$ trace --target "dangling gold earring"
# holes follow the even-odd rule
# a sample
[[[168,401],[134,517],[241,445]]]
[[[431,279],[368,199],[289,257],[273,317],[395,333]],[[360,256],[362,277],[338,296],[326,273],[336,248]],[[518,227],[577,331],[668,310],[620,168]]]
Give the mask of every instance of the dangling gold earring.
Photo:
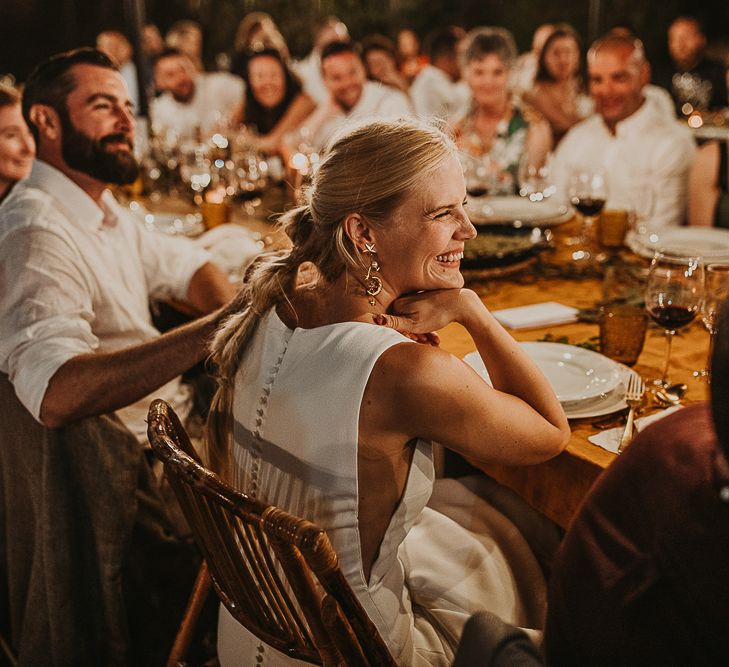
[[[379,264],[374,256],[376,252],[375,247],[373,243],[365,243],[365,249],[362,253],[371,255],[370,262],[365,278],[365,289],[366,293],[369,297],[368,301],[371,306],[375,306],[376,302],[375,298],[382,290],[382,280],[372,273],[379,271],[380,267]]]

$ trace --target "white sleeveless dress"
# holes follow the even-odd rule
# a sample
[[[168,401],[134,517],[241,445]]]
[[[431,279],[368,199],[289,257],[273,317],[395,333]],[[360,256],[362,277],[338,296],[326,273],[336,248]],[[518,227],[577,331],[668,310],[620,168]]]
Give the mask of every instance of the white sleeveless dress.
[[[394,512],[368,581],[364,579],[358,525],[357,443],[360,406],[369,376],[380,355],[393,345],[411,341],[393,330],[368,323],[346,322],[309,329],[288,329],[273,309],[263,317],[244,356],[236,379],[234,409],[234,481],[237,487],[255,497],[317,523],[326,530],[337,553],[343,573],[400,666],[450,665],[464,622],[477,610],[488,609],[510,623],[527,628],[542,629],[546,604],[545,582],[538,564],[519,530],[493,507],[454,480],[440,480],[433,495],[434,476],[430,442],[417,441],[402,499]],[[264,645],[246,630],[221,606],[218,642],[220,665],[304,665]],[[439,511],[425,505],[434,494]]]

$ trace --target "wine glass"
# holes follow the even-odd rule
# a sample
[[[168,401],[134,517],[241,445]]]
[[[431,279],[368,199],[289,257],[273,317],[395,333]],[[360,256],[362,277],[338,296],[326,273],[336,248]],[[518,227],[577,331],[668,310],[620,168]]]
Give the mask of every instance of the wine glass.
[[[652,187],[648,184],[636,183],[628,190],[628,197],[630,209],[633,218],[632,222],[632,226],[635,233],[641,236],[646,234],[648,230],[649,222],[654,212],[655,197]]]
[[[526,150],[519,164],[518,176],[519,188],[519,195],[533,202],[540,202],[548,198],[554,193],[556,189],[550,177],[549,159],[542,162],[536,162]]]
[[[711,379],[710,365],[717,331],[716,324],[717,313],[721,303],[729,297],[729,264],[715,264],[706,265],[704,269],[704,291],[700,309],[702,321],[710,336],[709,350],[706,368],[700,371],[695,371],[694,376],[698,378],[706,378],[709,383]]]
[[[571,171],[569,182],[569,196],[571,204],[583,215],[583,225],[580,235],[568,240],[568,245],[575,245],[588,246],[592,237],[592,229],[595,216],[599,214],[603,208],[607,199],[607,184],[604,169],[599,166],[577,166]]]
[[[665,363],[661,379],[654,381],[654,385],[664,387],[668,385],[667,376],[669,367],[672,341],[676,331],[692,322],[698,313],[703,297],[703,268],[698,257],[692,257],[666,251],[655,252],[650,266],[645,293],[645,306],[648,313],[653,320],[664,328],[667,342]]]
[[[474,156],[462,153],[460,157],[465,179],[467,194],[473,198],[479,198],[487,196],[494,188],[495,185],[491,162],[488,156]]]

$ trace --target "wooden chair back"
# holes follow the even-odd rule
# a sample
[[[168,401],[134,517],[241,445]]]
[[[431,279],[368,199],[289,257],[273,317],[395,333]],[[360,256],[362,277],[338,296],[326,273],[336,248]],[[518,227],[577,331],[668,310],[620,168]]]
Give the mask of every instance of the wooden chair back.
[[[314,524],[234,490],[202,465],[174,411],[161,399],[151,404],[148,417],[148,436],[156,455],[163,461],[167,475],[206,561],[218,596],[234,618],[262,641],[293,658],[316,664],[354,667],[395,666],[395,662],[381,637],[354,594],[339,568],[336,554],[326,533]]]

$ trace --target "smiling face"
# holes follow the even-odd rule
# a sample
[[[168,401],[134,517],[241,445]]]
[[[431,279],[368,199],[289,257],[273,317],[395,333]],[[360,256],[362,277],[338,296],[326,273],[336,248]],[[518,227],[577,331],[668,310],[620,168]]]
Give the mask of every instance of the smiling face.
[[[637,58],[635,53],[631,48],[615,47],[602,49],[591,55],[588,62],[589,85],[590,93],[595,103],[595,109],[603,118],[606,124],[611,128],[637,111],[644,99],[642,90],[649,78],[649,68],[645,62]]]
[[[104,182],[123,184],[134,182],[138,169],[133,153],[134,132],[135,124],[131,103],[125,82],[117,71],[92,65],[81,64],[74,66],[73,71],[76,87],[67,97],[65,112],[59,113],[62,129],[62,156],[68,166]]]
[[[575,75],[579,67],[579,48],[574,38],[567,36],[556,38],[551,42],[544,54],[544,63],[547,71],[555,81],[564,81],[569,79]]]
[[[0,194],[8,184],[24,178],[29,174],[35,152],[35,146],[33,138],[22,116],[21,104],[12,104],[0,107]]]
[[[284,100],[285,92],[285,78],[282,64],[275,58],[267,55],[252,58],[248,66],[248,79],[254,96],[259,103],[266,108],[271,109],[276,107]]]
[[[357,103],[361,97],[366,79],[365,69],[359,57],[353,53],[345,52],[329,56],[321,64],[322,74],[324,82],[335,102],[346,111],[352,109]]]
[[[475,102],[480,106],[489,107],[505,103],[508,97],[509,68],[497,54],[489,54],[482,58],[472,60],[465,65],[464,77],[470,89]]]
[[[420,186],[394,211],[392,223],[385,228],[373,230],[372,234],[383,276],[392,291],[399,295],[425,290],[459,288],[463,286],[463,278],[460,272],[460,265],[465,241],[474,237],[476,232],[464,209],[466,190],[461,165],[455,157],[451,157],[433,171],[424,176]]]

